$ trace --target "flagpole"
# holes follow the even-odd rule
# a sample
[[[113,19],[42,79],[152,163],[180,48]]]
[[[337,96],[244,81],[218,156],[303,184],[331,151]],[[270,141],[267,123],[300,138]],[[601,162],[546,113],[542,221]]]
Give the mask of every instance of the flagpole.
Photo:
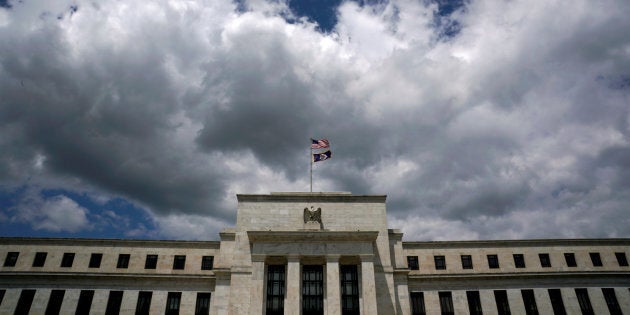
[[[311,194],[313,192],[312,187],[312,183],[313,165],[313,149],[311,145],[310,156],[309,155],[310,163],[310,190]],[[312,143],[312,140],[311,141]]]

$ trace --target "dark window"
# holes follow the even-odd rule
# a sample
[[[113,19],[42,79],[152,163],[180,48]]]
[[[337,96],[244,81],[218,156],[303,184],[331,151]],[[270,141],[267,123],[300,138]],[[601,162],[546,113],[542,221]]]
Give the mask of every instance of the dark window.
[[[481,315],[483,314],[482,309],[479,292],[477,291],[468,291],[466,292],[469,310],[470,315]]]
[[[165,315],[177,315],[179,314],[181,299],[181,292],[168,292],[167,300],[166,305]]]
[[[525,268],[525,264],[524,255],[522,254],[513,254],[514,262],[516,268]]]
[[[509,315],[511,314],[508,300],[507,296],[507,292],[504,290],[495,290],[494,292],[495,300],[497,307],[498,315]]]
[[[43,267],[45,263],[47,257],[47,253],[45,252],[37,252],[35,255],[32,266],[35,267]]]
[[[359,315],[359,301],[358,278],[357,265],[345,265],[340,267],[341,273],[340,277],[341,281],[342,310],[343,315]]]
[[[319,265],[304,265],[302,269],[302,315],[318,315],[323,314],[323,266]],[[343,295],[343,284],[342,287],[342,302],[344,298]]]
[[[123,295],[123,291],[110,291],[108,300],[106,308],[105,315],[116,315],[120,313],[120,311]]]
[[[75,254],[73,253],[64,253],[62,259],[61,263],[61,267],[65,267],[67,268],[72,267]]]
[[[488,263],[489,268],[499,268],[499,264],[498,257],[497,255],[487,255]]]
[[[560,289],[550,289],[548,290],[553,310],[554,314],[555,315],[566,315],[566,313]]]
[[[6,290],[2,289],[1,291],[0,289],[0,304],[1,306]]]
[[[588,293],[588,290],[585,288],[576,288],[575,291],[580,307],[582,314],[583,315],[594,315],[594,311],[592,307]]]
[[[14,267],[16,264],[19,254],[19,252],[8,252],[6,257],[5,259],[4,266],[7,267]]]
[[[284,314],[284,309],[285,281],[285,265],[269,265],[267,273],[267,283],[266,306],[266,315],[280,315]]]
[[[616,296],[615,292],[613,288],[602,288],[602,291],[609,311],[611,315],[622,315],[622,312]]]
[[[471,255],[461,255],[462,268],[465,269],[473,269],[473,266],[472,259]]]
[[[616,252],[615,255],[618,262],[619,266],[627,266],[629,265],[628,262],[625,252]]]
[[[152,292],[146,291],[140,291],[138,297],[135,314],[138,315],[149,315],[150,308],[152,297]]]
[[[540,264],[541,262],[541,267],[551,267],[551,264],[549,254],[545,253],[543,254],[539,254]]]
[[[119,254],[117,265],[117,268],[128,268],[129,263],[130,259],[130,254]]]
[[[102,253],[92,253],[90,259],[89,264],[89,268],[100,268],[101,263],[102,259]]]
[[[176,255],[174,256],[173,269],[179,270],[183,270],[185,267],[186,256],[184,255]]]
[[[212,256],[204,256],[202,257],[201,270],[212,270],[213,268],[213,263],[214,257]]]
[[[445,256],[434,256],[434,258],[435,266],[436,270],[444,270],[446,269]]]
[[[34,290],[22,290],[14,312],[14,315],[28,315],[33,301],[34,296],[36,291]]]
[[[145,269],[156,269],[158,259],[158,255],[146,255],[145,265]]]
[[[60,314],[60,311],[65,293],[65,290],[52,290],[49,299],[45,313],[45,315],[56,315]]]
[[[598,253],[589,253],[593,266],[597,266],[595,267],[601,266],[603,265],[601,259],[600,254]]]
[[[538,315],[539,313],[537,309],[537,306],[534,294],[534,292],[531,288],[526,290],[521,290],[521,293],[524,304],[526,315]]]
[[[197,293],[196,305],[195,310],[195,315],[207,315],[209,314],[210,304],[211,293]]]
[[[567,264],[568,267],[576,267],[577,265],[574,253],[565,253],[564,256],[565,256],[565,260]]]
[[[452,296],[451,292],[439,292],[439,297],[441,313],[443,315],[454,315],[454,310],[452,300]]]
[[[412,315],[426,315],[423,292],[411,292],[410,294],[412,313]]]
[[[419,267],[418,256],[407,256],[407,260],[409,269],[412,270],[419,270]]]
[[[75,315],[82,315],[89,314],[94,294],[94,290],[81,290],[77,306],[75,313]]]

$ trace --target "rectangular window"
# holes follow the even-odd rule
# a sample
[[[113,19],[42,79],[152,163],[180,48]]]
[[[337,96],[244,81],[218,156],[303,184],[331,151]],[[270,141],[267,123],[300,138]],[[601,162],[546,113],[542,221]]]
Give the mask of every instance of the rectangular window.
[[[158,257],[158,255],[154,255],[150,254],[151,255],[146,255],[145,265],[145,269],[156,269],[157,265]]]
[[[105,315],[116,315],[120,313],[120,311],[123,295],[123,291],[110,291],[106,308]]]
[[[622,312],[615,293],[614,288],[602,288],[602,291],[609,311],[611,315],[622,315]]]
[[[89,268],[100,268],[101,263],[103,254],[101,253],[92,253],[90,257],[89,266]]]
[[[340,267],[341,275],[340,274],[341,281],[342,311],[342,315],[358,315],[360,310],[359,303],[358,273],[357,266],[355,265],[344,265]]]
[[[628,262],[625,252],[616,252],[615,255],[618,262],[619,266],[627,266],[629,265]]]
[[[564,305],[560,289],[550,289],[548,290],[553,310],[554,314],[555,315],[566,315],[566,311]]]
[[[434,258],[435,266],[436,270],[444,270],[446,269],[445,256],[434,256]]]
[[[94,290],[81,290],[77,306],[75,313],[75,315],[78,315],[89,314],[94,294]]]
[[[479,291],[468,291],[466,292],[469,310],[470,315],[481,315],[483,314],[482,309],[480,298]]]
[[[473,269],[473,266],[472,259],[471,255],[461,255],[462,268],[465,269]]]
[[[534,294],[534,291],[531,289],[527,289],[525,290],[521,290],[521,293],[524,304],[526,315],[538,315],[539,313],[537,309],[537,306]]]
[[[130,259],[130,254],[119,254],[117,265],[117,268],[121,268],[125,269],[128,268],[129,263]]]
[[[185,268],[186,256],[184,255],[175,255],[174,258],[173,265],[173,269],[176,270],[182,270]]]
[[[411,292],[410,294],[412,313],[412,315],[426,315],[425,307],[424,298],[423,292]]]
[[[65,293],[65,290],[52,290],[49,298],[45,313],[45,315],[56,315],[60,314],[60,311]]]
[[[269,265],[267,272],[267,283],[266,306],[266,315],[284,315],[284,310],[285,282],[285,265]]]
[[[539,253],[540,264],[541,262],[541,267],[551,267],[551,264],[549,254],[545,253],[541,253],[540,255]]]
[[[210,305],[211,293],[197,293],[197,296],[195,310],[195,315],[208,315],[209,313]]]
[[[19,257],[19,252],[8,252],[5,259],[4,266],[5,267],[13,267],[16,265],[18,257]]]
[[[567,264],[568,267],[577,267],[577,265],[574,253],[564,253],[565,260]]]
[[[407,260],[409,269],[412,270],[419,270],[419,267],[418,256],[407,256]]]
[[[497,255],[487,255],[488,263],[489,268],[490,268],[494,269],[499,268],[499,264],[498,257]]]
[[[165,315],[179,315],[180,306],[181,300],[181,292],[168,292],[166,306]]]
[[[575,291],[580,307],[582,314],[583,315],[595,315],[590,300],[588,293],[588,290],[585,288],[576,288]]]
[[[202,257],[201,270],[212,270],[213,268],[213,263],[214,257],[212,256],[204,256]]]
[[[37,252],[35,255],[32,266],[35,267],[43,267],[45,263],[47,257],[47,253],[45,252]]]
[[[72,267],[75,254],[73,253],[64,253],[62,259],[60,267],[68,268]]]
[[[494,292],[495,300],[497,307],[498,315],[511,315],[509,304],[507,296],[507,292],[504,290],[495,290]]]
[[[513,254],[514,263],[516,268],[525,268],[525,264],[524,255],[522,254]]]
[[[323,315],[323,265],[304,265],[302,268],[302,315]],[[342,303],[344,298],[343,295],[343,284],[342,287]]]
[[[30,309],[33,301],[36,290],[22,290],[15,309],[14,314],[29,314]]]
[[[598,253],[589,253],[593,266],[598,267],[603,265],[601,259],[600,254]]]
[[[138,315],[149,315],[150,308],[152,297],[152,292],[148,291],[140,291],[138,297],[135,314]]]
[[[439,299],[440,303],[441,315],[454,315],[454,310],[452,300],[452,296],[451,292],[439,292]]]

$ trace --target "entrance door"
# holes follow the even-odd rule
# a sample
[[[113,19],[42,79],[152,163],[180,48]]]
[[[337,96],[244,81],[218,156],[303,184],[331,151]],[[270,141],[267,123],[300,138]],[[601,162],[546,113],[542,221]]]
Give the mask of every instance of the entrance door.
[[[324,295],[323,272],[323,265],[304,265],[302,271],[302,315],[324,315],[323,300]]]

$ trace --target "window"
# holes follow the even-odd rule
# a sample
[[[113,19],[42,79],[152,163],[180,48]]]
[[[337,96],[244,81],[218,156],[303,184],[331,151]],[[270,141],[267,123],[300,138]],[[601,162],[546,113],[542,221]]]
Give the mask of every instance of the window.
[[[32,266],[35,267],[43,267],[45,263],[47,257],[47,253],[45,252],[37,252],[35,255]]]
[[[473,269],[473,266],[472,259],[471,255],[461,255],[462,268],[465,269]]]
[[[564,256],[565,256],[565,260],[567,264],[568,267],[577,267],[576,259],[575,258],[575,254],[573,253],[565,253]]]
[[[61,267],[69,268],[72,267],[75,254],[73,253],[64,253],[62,259],[61,263]]]
[[[0,289],[0,304],[1,306],[6,290],[2,289],[1,291]]]
[[[138,315],[149,315],[150,308],[152,297],[152,292],[146,291],[140,291],[138,297],[135,314]]]
[[[89,314],[94,294],[94,290],[81,290],[77,306],[75,313],[75,315],[78,315]]]
[[[513,254],[514,263],[516,268],[525,268],[524,254]]]
[[[629,265],[628,262],[625,252],[616,252],[615,255],[618,262],[619,266],[627,266]]]
[[[213,268],[213,256],[203,256],[202,259],[201,270],[212,270]]]
[[[411,292],[410,294],[412,313],[412,315],[426,315],[423,292]]]
[[[130,254],[119,254],[117,265],[117,268],[128,268],[129,263],[130,259]]]
[[[440,303],[441,315],[454,315],[454,310],[452,300],[452,296],[451,292],[439,292],[439,299]]]
[[[407,260],[409,269],[412,270],[419,270],[419,267],[418,256],[407,256]]]
[[[52,290],[49,298],[45,313],[45,315],[53,315],[60,314],[60,311],[63,300],[65,294],[65,290]]]
[[[285,281],[285,265],[269,265],[267,273],[267,284],[266,307],[266,315],[284,315],[284,309]]]
[[[168,292],[167,298],[165,315],[178,315],[179,313],[181,298],[181,292]]]
[[[487,255],[488,263],[489,268],[496,269],[494,268],[499,268],[499,264],[498,257],[497,255]]]
[[[359,300],[358,277],[357,265],[345,265],[340,267],[341,275],[340,274],[341,284],[342,312],[342,315],[359,315]]]
[[[434,258],[435,266],[436,270],[444,270],[446,269],[445,256],[434,256]]]
[[[92,253],[90,259],[89,264],[89,268],[100,268],[101,263],[102,259],[102,253]]]
[[[120,313],[120,311],[123,295],[123,291],[110,291],[108,300],[106,308],[105,315],[116,315]]]
[[[566,313],[562,298],[560,289],[550,289],[548,290],[553,310],[554,314],[555,315],[566,315]]]
[[[197,296],[195,310],[195,315],[208,315],[209,313],[210,303],[211,293],[197,293]]]
[[[4,266],[7,267],[14,267],[16,264],[19,254],[19,252],[8,252],[6,257],[5,259]]]
[[[621,312],[620,306],[616,297],[615,292],[613,288],[602,288],[602,291],[609,311],[611,315],[622,315],[622,310]]]
[[[498,315],[511,315],[509,304],[507,297],[507,292],[504,290],[495,290],[494,293],[496,305],[497,305]]]
[[[158,259],[158,255],[146,255],[145,265],[145,269],[156,269]]]
[[[304,265],[302,268],[302,315],[316,315],[323,314],[323,266],[319,265]],[[342,301],[342,311],[343,313],[344,291],[343,293],[344,285],[343,287],[345,274],[342,271],[341,275]]]
[[[34,296],[36,291],[34,290],[22,290],[15,309],[14,314],[29,314],[30,309],[33,301]]]
[[[585,288],[576,288],[575,291],[580,307],[582,314],[583,315],[594,315],[594,311],[591,304],[590,299],[588,295],[588,290]]]
[[[601,259],[600,254],[598,253],[589,253],[593,266],[598,267],[603,265]]]
[[[479,291],[468,291],[466,292],[469,310],[470,315],[481,315],[483,314],[482,309],[480,298]]]
[[[531,289],[527,289],[525,290],[521,290],[521,293],[525,308],[526,315],[538,315],[539,313],[537,309],[537,305],[535,300],[534,291]]]
[[[551,264],[549,254],[545,253],[543,254],[539,254],[540,264],[541,262],[541,267],[551,267]]]
[[[178,270],[183,270],[185,267],[186,256],[184,255],[176,255],[174,256],[173,269]]]

